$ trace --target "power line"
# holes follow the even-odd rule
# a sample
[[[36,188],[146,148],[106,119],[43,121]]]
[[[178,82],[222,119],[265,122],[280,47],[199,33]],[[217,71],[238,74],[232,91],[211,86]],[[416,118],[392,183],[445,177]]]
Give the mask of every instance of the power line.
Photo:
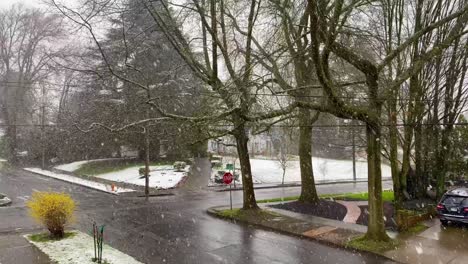
[[[301,128],[299,127],[325,128],[338,128],[338,127],[342,128],[363,127],[367,126],[364,124],[344,125],[339,124],[335,125],[279,125],[273,125],[269,127]],[[12,126],[21,127],[43,127],[41,126],[49,127],[66,128],[73,127],[77,127],[74,125],[59,125],[49,124],[45,125],[35,124],[22,124],[10,125],[1,123],[0,127],[14,127]],[[468,126],[468,122],[459,122],[457,123],[441,123],[437,124],[433,123],[421,123],[420,126],[445,126],[449,125],[458,126]],[[208,127],[220,127],[233,128],[233,125],[222,125],[212,124],[210,125],[205,125]],[[415,126],[420,124],[404,124],[400,123],[395,125],[398,127]],[[393,125],[389,124],[381,124],[380,126],[385,127],[389,127]],[[264,125],[267,126],[269,125]]]

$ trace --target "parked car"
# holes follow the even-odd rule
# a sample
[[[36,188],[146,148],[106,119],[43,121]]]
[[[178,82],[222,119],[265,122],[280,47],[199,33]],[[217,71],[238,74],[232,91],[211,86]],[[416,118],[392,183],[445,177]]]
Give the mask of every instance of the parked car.
[[[443,196],[437,206],[437,210],[438,216],[442,225],[446,225],[450,222],[464,223],[468,223],[468,188],[462,187],[464,188],[458,188],[447,191]]]

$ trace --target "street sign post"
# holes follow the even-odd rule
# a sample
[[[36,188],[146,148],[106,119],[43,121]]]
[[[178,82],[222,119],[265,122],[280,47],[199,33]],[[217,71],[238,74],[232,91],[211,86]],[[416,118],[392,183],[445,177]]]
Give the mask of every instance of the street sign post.
[[[226,164],[226,170],[230,171],[233,170],[234,170],[234,164],[230,163]]]
[[[230,189],[229,187],[230,193],[230,208],[232,211],[232,191],[231,184],[233,180],[233,176],[230,172],[226,172],[223,176],[223,181],[224,183],[229,185]]]

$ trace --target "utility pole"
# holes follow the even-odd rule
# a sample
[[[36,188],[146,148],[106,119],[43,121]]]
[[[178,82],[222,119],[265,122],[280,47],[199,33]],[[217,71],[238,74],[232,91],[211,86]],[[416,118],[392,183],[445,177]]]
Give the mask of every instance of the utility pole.
[[[352,152],[353,170],[353,181],[356,182],[356,167],[355,148],[355,122],[353,119],[352,124]]]
[[[45,109],[46,91],[44,83],[41,88],[42,95],[41,110],[41,146],[42,150],[41,157],[41,168],[44,169],[45,169],[46,144],[45,141]]]
[[[150,148],[149,129],[149,125],[144,126],[144,132],[145,160],[145,199],[148,200],[149,198],[149,175],[150,167],[149,169],[150,159]],[[149,112],[147,108],[146,111],[146,118],[149,118]]]

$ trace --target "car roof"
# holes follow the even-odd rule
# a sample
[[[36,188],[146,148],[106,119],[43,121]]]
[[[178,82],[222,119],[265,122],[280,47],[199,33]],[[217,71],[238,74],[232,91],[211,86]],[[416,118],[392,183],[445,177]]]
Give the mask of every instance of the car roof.
[[[451,195],[458,196],[468,197],[468,188],[458,188],[451,190],[446,193],[447,195]]]

